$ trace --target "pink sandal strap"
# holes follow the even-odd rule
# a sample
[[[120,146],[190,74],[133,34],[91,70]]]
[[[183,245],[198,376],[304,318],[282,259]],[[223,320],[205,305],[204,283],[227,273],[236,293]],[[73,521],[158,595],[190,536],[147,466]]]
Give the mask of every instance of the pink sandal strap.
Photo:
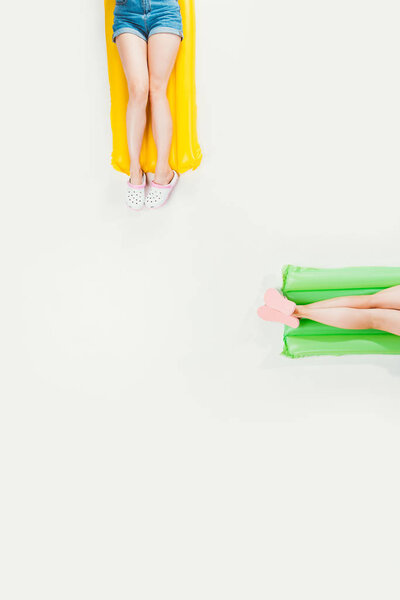
[[[143,171],[142,183],[140,184],[132,184],[129,177],[127,184],[129,188],[138,190],[143,189],[146,187],[146,176],[144,172]]]

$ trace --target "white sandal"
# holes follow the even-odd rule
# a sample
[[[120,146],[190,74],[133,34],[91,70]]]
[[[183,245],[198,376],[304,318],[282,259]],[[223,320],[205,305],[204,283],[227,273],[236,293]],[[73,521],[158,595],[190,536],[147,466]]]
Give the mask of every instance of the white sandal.
[[[169,198],[174,188],[178,182],[179,177],[176,171],[173,171],[173,177],[169,184],[163,185],[151,182],[150,189],[145,199],[145,203],[148,208],[158,208],[165,204]]]
[[[130,177],[127,183],[127,199],[126,199],[128,207],[134,210],[140,210],[143,208],[145,200],[146,176],[144,172],[143,173],[142,184],[138,185],[131,184]]]

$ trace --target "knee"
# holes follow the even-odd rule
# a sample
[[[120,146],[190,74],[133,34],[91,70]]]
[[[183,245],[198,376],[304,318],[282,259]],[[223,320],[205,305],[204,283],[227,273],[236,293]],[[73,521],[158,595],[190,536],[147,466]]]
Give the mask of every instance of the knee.
[[[167,84],[162,80],[155,78],[151,78],[150,81],[150,100],[158,99],[166,96],[167,88]]]
[[[363,307],[367,309],[372,309],[377,307],[376,299],[374,294],[370,295],[366,295],[364,298],[364,303]]]
[[[382,319],[381,315],[378,310],[371,309],[371,310],[366,311],[367,315],[366,316],[367,321],[365,329],[372,329],[381,330],[382,328]]]
[[[129,86],[129,97],[137,103],[147,104],[149,93],[149,87],[148,82],[144,81],[142,82],[138,82]]]

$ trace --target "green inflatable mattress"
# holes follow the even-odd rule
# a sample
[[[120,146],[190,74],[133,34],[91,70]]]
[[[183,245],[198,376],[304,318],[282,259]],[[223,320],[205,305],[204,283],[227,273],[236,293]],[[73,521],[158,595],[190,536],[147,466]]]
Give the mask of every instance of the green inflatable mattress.
[[[371,294],[386,288],[400,284],[400,268],[394,267],[355,267],[335,269],[326,269],[306,268],[289,265],[283,268],[283,281],[282,292],[289,299],[300,305],[340,296]],[[345,330],[324,325],[308,320],[301,320],[300,325],[296,330],[285,326],[284,333],[284,345],[283,354],[292,358],[297,358],[316,355],[381,354],[400,354],[400,336],[395,335],[376,330]]]

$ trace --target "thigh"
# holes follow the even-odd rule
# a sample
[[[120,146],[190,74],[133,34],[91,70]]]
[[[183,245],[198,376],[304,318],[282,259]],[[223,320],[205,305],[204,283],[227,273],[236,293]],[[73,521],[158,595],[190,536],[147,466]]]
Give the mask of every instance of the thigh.
[[[374,306],[381,308],[386,308],[400,310],[400,285],[385,289],[370,297]]]
[[[149,78],[148,74],[147,53],[147,43],[137,35],[129,33],[122,33],[116,38],[116,42],[127,81],[130,90],[139,87],[148,87],[148,82]]]
[[[181,38],[177,35],[169,33],[157,33],[150,36],[148,42],[148,61],[150,77],[150,84],[154,84],[160,86],[167,86],[172,70],[174,66],[181,42]]]
[[[395,335],[400,336],[400,310],[384,309],[372,309],[369,311],[371,314],[371,328],[385,331],[391,333]]]

